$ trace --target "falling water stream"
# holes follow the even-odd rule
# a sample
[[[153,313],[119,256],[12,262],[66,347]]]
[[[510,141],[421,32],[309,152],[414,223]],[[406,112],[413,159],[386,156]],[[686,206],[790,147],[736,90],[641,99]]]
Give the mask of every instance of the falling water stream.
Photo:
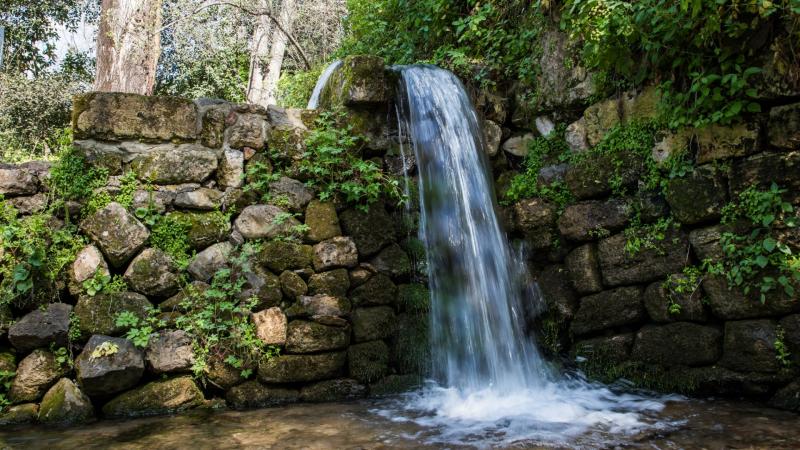
[[[329,79],[336,69],[342,66],[343,62],[342,60],[335,60],[324,69],[319,78],[313,90],[306,109],[315,109],[319,106],[319,102],[322,91],[327,84]]]

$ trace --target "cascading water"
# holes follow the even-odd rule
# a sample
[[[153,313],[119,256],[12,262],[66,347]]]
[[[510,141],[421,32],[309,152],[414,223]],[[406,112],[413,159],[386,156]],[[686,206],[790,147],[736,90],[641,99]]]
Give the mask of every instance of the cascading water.
[[[532,285],[525,289],[525,262],[511,249],[495,214],[495,199],[477,115],[460,81],[451,72],[431,66],[396,67],[401,79],[399,90],[400,130],[409,134],[418,165],[421,217],[420,236],[426,246],[431,294],[431,329],[434,382],[421,392],[412,395],[402,408],[411,415],[405,417],[394,410],[381,413],[396,420],[412,420],[439,430],[434,440],[448,443],[491,444],[521,442],[553,443],[595,429],[615,433],[636,431],[646,426],[642,412],[661,410],[663,403],[647,397],[614,393],[604,386],[586,382],[581,378],[558,375],[539,354],[533,341],[526,334],[523,307],[539,308],[541,301]]]
[[[343,62],[342,60],[335,60],[323,70],[313,90],[306,109],[316,109],[319,105],[320,96],[330,77],[336,69],[342,66]]]

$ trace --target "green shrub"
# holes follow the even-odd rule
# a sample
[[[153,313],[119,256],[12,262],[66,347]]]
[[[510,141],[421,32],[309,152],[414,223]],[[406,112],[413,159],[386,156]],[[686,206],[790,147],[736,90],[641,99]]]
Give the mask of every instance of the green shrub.
[[[305,108],[307,105],[317,81],[325,67],[321,66],[317,68],[307,71],[299,71],[292,73],[284,71],[281,75],[278,85],[277,101],[280,106],[288,108]]]

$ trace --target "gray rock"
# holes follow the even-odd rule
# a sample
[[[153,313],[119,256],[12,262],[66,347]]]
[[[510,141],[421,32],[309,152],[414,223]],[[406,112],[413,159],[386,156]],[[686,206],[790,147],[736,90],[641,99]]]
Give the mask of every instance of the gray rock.
[[[0,195],[11,197],[25,195],[32,195],[37,193],[39,186],[38,180],[34,173],[26,169],[10,166],[4,168],[0,166]]]
[[[387,275],[379,274],[372,277],[362,285],[352,290],[350,297],[354,304],[360,306],[383,305],[394,305],[397,300],[398,291],[397,287]]]
[[[53,354],[47,351],[41,349],[37,349],[24,358],[19,364],[16,370],[16,375],[12,382],[8,395],[10,400],[15,404],[38,401],[59,378],[64,375],[64,370],[60,367]]]
[[[754,155],[748,158],[735,160],[733,166],[733,173],[730,177],[730,189],[733,196],[752,186],[761,189],[769,189],[773,182],[788,190],[786,199],[795,202],[800,201],[800,175],[800,152],[793,151],[781,153],[763,153]]]
[[[685,235],[675,231],[668,231],[663,240],[656,243],[656,248],[645,248],[634,254],[629,253],[625,248],[627,238],[623,232],[600,241],[598,246],[601,269],[605,285],[612,286],[625,285],[653,281],[672,273],[680,272],[683,267],[689,244]]]
[[[73,381],[67,378],[62,378],[46,393],[41,403],[38,414],[38,420],[43,424],[62,425],[73,425],[87,423],[94,420],[94,408],[89,397],[86,396]]]
[[[342,297],[336,297],[322,294],[313,296],[301,296],[299,299],[300,303],[307,314],[311,316],[335,316],[342,317],[348,315],[351,309],[350,301],[346,298]]]
[[[235,221],[235,230],[242,234],[245,239],[272,239],[281,236],[287,236],[293,234],[293,227],[300,225],[299,221],[278,207],[273,205],[252,205],[245,208]]]
[[[291,300],[305,295],[308,291],[308,287],[305,281],[296,273],[292,271],[284,270],[279,277],[280,284],[283,294]]]
[[[131,163],[131,167],[141,180],[163,185],[187,183],[201,183],[210,177],[218,166],[217,152],[195,144],[181,144],[173,146],[167,145],[159,146],[144,155],[136,157]]]
[[[497,123],[490,120],[484,120],[483,125],[483,131],[486,144],[486,151],[488,156],[492,157],[496,156],[499,150],[502,137],[502,128]]]
[[[219,208],[224,195],[222,192],[215,189],[201,187],[195,190],[178,193],[175,198],[174,204],[177,208],[181,208],[199,210],[215,210]]]
[[[567,256],[565,261],[572,284],[576,291],[581,294],[588,294],[600,292],[603,288],[602,283],[602,278],[600,273],[597,252],[597,246],[593,243],[583,245],[572,250]]]
[[[45,310],[37,309],[29,313],[12,325],[8,332],[8,338],[12,345],[20,352],[25,353],[40,347],[46,347],[52,344],[62,348],[68,344],[68,336],[72,306],[61,303],[48,304]]]
[[[531,133],[526,133],[526,134],[515,136],[507,140],[502,144],[502,148],[505,152],[518,157],[524,157],[528,154],[530,142],[534,140],[535,136]]]
[[[708,227],[692,230],[689,235],[689,240],[696,255],[701,261],[706,259],[717,260],[721,260],[725,256],[720,242],[721,234],[725,231],[723,225],[716,225]]]
[[[228,242],[221,242],[211,246],[200,252],[193,258],[187,269],[189,273],[195,280],[204,281],[208,281],[213,278],[214,274],[219,270],[227,266],[230,255],[233,250],[233,246]]]
[[[368,212],[352,209],[342,212],[340,216],[340,222],[345,235],[351,237],[361,257],[368,257],[374,255],[384,247],[395,240],[397,229],[395,223],[387,213],[383,204],[376,203],[369,206]]]
[[[266,386],[256,381],[247,381],[230,389],[226,394],[226,401],[232,408],[237,410],[253,408],[262,408],[278,406],[297,402],[301,393],[295,389],[270,386]]]
[[[581,298],[579,308],[571,325],[571,332],[576,335],[583,335],[609,328],[625,325],[635,324],[642,321],[645,317],[645,311],[641,300],[642,290],[637,287],[622,287]]]
[[[682,223],[690,225],[716,220],[721,216],[722,209],[727,202],[727,186],[722,177],[713,169],[699,167],[687,176],[670,180],[666,192],[666,198],[675,217]]]
[[[149,296],[163,298],[174,295],[179,290],[180,276],[179,269],[170,256],[161,250],[153,248],[148,248],[133,259],[124,275],[124,279],[127,285],[134,291]]]
[[[370,260],[370,264],[379,272],[395,278],[407,277],[411,272],[411,262],[406,252],[397,244],[393,243],[382,250],[374,257]]]
[[[729,126],[712,125],[695,130],[695,137],[698,148],[697,163],[702,164],[718,160],[744,156],[757,152],[759,148],[759,136],[760,128],[757,123],[742,123]]]
[[[699,279],[695,290],[689,291],[692,287],[684,274],[673,274],[665,281],[656,281],[648,286],[644,294],[644,304],[651,319],[656,322],[663,323],[678,321],[685,321],[704,322],[707,317],[703,304],[703,292],[699,284]],[[678,312],[670,312],[670,305],[677,305]],[[682,283],[684,292],[678,292],[678,283]]]
[[[155,374],[187,372],[190,371],[195,360],[191,337],[185,331],[181,330],[174,331],[170,330],[163,330],[151,337],[145,352],[145,360],[148,368]]]
[[[306,236],[307,239],[313,242],[320,242],[338,236],[342,234],[336,209],[334,204],[329,202],[322,202],[313,200],[308,203],[305,214],[305,223],[309,229]]]
[[[341,375],[345,366],[346,358],[346,352],[325,353],[308,355],[283,355],[260,362],[258,371],[259,379],[266,383],[302,383],[327,379],[335,378]]]
[[[800,381],[795,381],[777,391],[769,401],[769,405],[776,408],[797,412],[800,411]]]
[[[800,103],[792,103],[794,104],[774,107],[770,109],[767,131],[769,145],[784,149],[800,149]]]
[[[599,337],[580,341],[573,346],[571,353],[575,358],[585,358],[589,363],[614,364],[623,363],[629,359],[634,340],[633,334],[627,333],[615,335]]]
[[[217,182],[221,188],[238,188],[242,186],[244,178],[244,155],[241,151],[235,150],[225,150],[222,154],[217,172]]]
[[[350,268],[355,267],[358,263],[359,253],[357,249],[357,245],[352,238],[339,236],[320,242],[313,247],[313,262],[315,271],[322,271],[340,268]]]
[[[628,221],[631,209],[627,201],[615,198],[605,201],[586,201],[571,205],[566,208],[558,221],[559,230],[563,236],[570,240],[579,241],[593,240],[600,236],[615,232],[623,228]]]
[[[587,133],[585,125],[585,120],[582,116],[578,121],[572,123],[566,128],[565,135],[565,139],[571,151],[575,153],[579,153],[584,152],[589,149],[589,144],[587,138]]]
[[[325,294],[337,297],[346,297],[350,286],[349,275],[347,269],[336,269],[334,270],[315,274],[310,277],[308,284],[308,291],[309,295]]]
[[[253,114],[239,114],[236,123],[227,129],[227,140],[230,147],[236,149],[241,149],[247,147],[257,150],[263,149],[265,144],[268,125],[264,116]]]
[[[658,326],[648,325],[642,328],[636,335],[632,358],[644,362],[669,366],[679,365],[690,366],[712,365],[720,358],[722,334],[717,328],[685,322],[677,322],[670,324]]]
[[[353,330],[353,336],[356,343],[388,338],[394,334],[397,325],[394,310],[386,306],[376,306],[378,307],[360,308],[356,308],[353,312],[352,316]]]
[[[45,210],[48,204],[48,198],[46,193],[39,193],[31,196],[8,198],[6,201],[18,211],[22,215],[28,215],[41,212]]]
[[[744,295],[740,289],[729,287],[727,280],[721,276],[708,276],[703,281],[703,288],[707,296],[708,304],[713,315],[724,320],[730,320],[779,316],[800,311],[800,304],[795,298],[785,295],[782,290],[774,290],[768,293],[765,303],[761,303],[757,290],[752,292],[748,295]]]
[[[538,275],[537,282],[546,301],[548,311],[554,316],[557,321],[564,323],[572,319],[577,311],[578,307],[578,301],[577,294],[573,288],[566,269],[561,265],[553,264],[545,267]]]
[[[81,250],[77,255],[75,260],[70,266],[68,270],[69,281],[68,286],[70,293],[74,296],[80,295],[83,291],[83,282],[94,277],[97,272],[106,276],[110,275],[107,263],[99,249],[93,245],[88,245]]]
[[[83,336],[89,336],[94,334],[119,335],[126,331],[124,328],[116,325],[117,316],[123,312],[130,312],[143,320],[147,315],[147,311],[154,306],[142,295],[131,292],[108,294],[99,294],[93,297],[84,296],[79,299],[74,309],[75,315],[79,323],[79,328]]]
[[[555,237],[554,228],[557,216],[557,210],[555,206],[539,198],[521,200],[513,205],[514,217],[514,223],[515,229],[524,234],[528,242],[532,243],[533,247],[538,249],[549,247]]]
[[[770,320],[746,320],[744,321],[733,321],[725,323],[723,348],[723,355],[719,365],[733,370],[745,372],[776,372],[782,367],[776,356],[775,342],[777,338],[776,323]]]
[[[154,381],[140,387],[121,394],[104,405],[102,409],[104,416],[112,418],[119,417],[136,417],[168,414],[172,414],[199,406],[204,403],[204,396],[192,378],[188,376],[182,376],[176,378]]]
[[[329,402],[353,400],[365,397],[367,392],[366,387],[355,380],[349,379],[337,379],[333,380],[328,380],[316,383],[302,388],[300,394],[300,399],[305,402]]]
[[[81,228],[102,251],[113,267],[121,267],[142,249],[150,236],[150,231],[119,203],[113,202],[86,219],[81,224]]]
[[[303,212],[305,208],[314,197],[314,192],[305,186],[305,184],[297,180],[283,176],[276,181],[269,183],[269,189],[271,197],[271,202],[281,206],[286,206],[290,211],[297,212]]]
[[[241,300],[246,301],[253,298],[257,300],[256,309],[266,308],[279,305],[283,297],[279,277],[256,264],[252,264],[250,268],[242,273],[244,282],[238,295]]]
[[[349,329],[340,327],[323,325],[315,322],[296,320],[289,323],[286,344],[286,351],[289,353],[311,353],[336,350],[346,348],[349,343]]]
[[[92,397],[102,397],[120,392],[136,385],[144,372],[144,359],[142,353],[127,339],[98,335],[94,335],[89,340],[81,353],[75,360],[77,379],[84,392]]]

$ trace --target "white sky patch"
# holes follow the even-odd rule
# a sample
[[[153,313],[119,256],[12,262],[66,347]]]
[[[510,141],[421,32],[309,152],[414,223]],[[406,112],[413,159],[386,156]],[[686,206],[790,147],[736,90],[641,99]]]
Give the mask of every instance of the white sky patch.
[[[76,31],[68,31],[65,27],[60,25],[57,27],[58,37],[56,44],[56,61],[59,65],[70,48],[74,49],[82,53],[88,53],[93,55],[95,51],[95,40],[97,32],[97,27],[95,23],[89,23],[83,20],[78,26]]]

